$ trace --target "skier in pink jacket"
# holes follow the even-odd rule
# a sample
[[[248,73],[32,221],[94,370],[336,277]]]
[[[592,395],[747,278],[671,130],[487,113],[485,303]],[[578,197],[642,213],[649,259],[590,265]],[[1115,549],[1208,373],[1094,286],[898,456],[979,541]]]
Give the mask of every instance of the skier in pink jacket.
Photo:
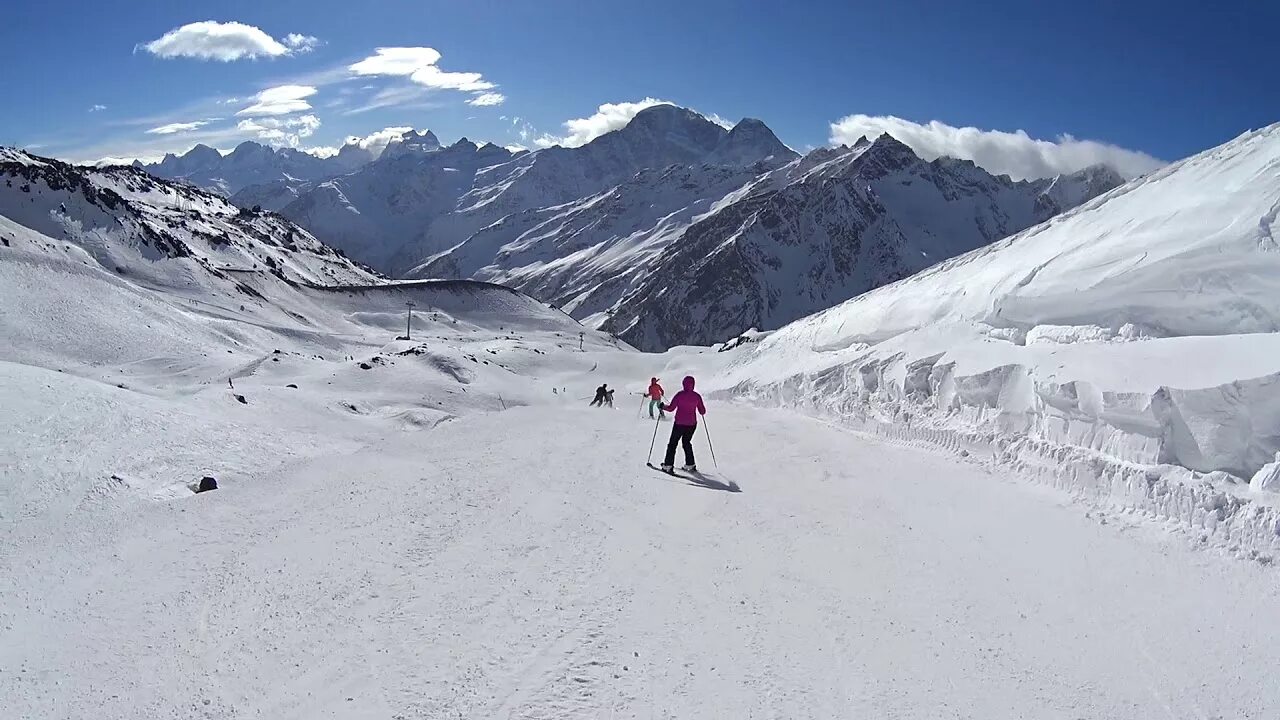
[[[669,473],[674,472],[674,462],[677,443],[682,444],[685,458],[685,464],[682,469],[691,472],[697,472],[692,445],[692,438],[697,427],[698,415],[705,415],[706,410],[702,398],[694,389],[695,381],[692,376],[686,376],[682,383],[683,389],[674,396],[670,403],[662,406],[662,410],[675,413],[673,427],[661,469]]]

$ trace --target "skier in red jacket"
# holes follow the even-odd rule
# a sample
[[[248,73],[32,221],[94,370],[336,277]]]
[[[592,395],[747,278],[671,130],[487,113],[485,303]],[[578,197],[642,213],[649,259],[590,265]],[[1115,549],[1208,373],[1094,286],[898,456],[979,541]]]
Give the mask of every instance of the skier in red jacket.
[[[649,417],[654,419],[654,411],[656,407],[658,411],[658,419],[660,420],[665,418],[662,408],[662,399],[665,393],[657,378],[651,378],[651,383],[648,389],[647,394],[650,399],[649,406]]]
[[[698,415],[705,415],[706,410],[701,396],[694,391],[695,381],[692,376],[686,376],[682,382],[683,389],[675,395],[670,403],[661,408],[667,411],[674,411],[675,415],[672,433],[670,437],[661,470],[670,473],[674,473],[674,461],[677,443],[682,444],[684,453],[685,463],[682,469],[689,472],[697,472],[692,445],[692,438],[697,426]]]

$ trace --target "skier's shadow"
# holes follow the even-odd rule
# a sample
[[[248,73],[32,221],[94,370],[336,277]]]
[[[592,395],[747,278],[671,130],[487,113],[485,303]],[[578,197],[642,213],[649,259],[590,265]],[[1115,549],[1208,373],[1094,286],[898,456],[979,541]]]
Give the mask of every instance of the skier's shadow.
[[[738,493],[742,492],[741,487],[735,482],[729,479],[728,483],[700,474],[681,475],[690,482],[687,483],[692,486],[727,492]]]

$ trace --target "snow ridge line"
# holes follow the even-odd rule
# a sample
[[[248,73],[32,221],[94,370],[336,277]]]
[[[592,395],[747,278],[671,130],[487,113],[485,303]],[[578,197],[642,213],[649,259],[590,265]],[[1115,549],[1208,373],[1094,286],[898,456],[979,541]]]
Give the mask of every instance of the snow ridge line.
[[[1237,478],[1223,472],[1202,473],[1166,462],[1137,462],[1088,447],[1054,438],[1001,430],[991,408],[964,408],[958,413],[943,413],[921,405],[888,398],[893,387],[862,388],[862,393],[830,392],[831,370],[819,374],[795,376],[783,382],[759,384],[747,380],[719,394],[757,406],[789,409],[895,445],[940,450],[1010,469],[1016,476],[1058,489],[1086,506],[1136,513],[1167,525],[1165,529],[1186,535],[1195,543],[1268,565],[1280,558],[1280,507],[1259,502],[1233,487]],[[1103,448],[1126,447],[1123,439],[1102,444]],[[844,374],[862,375],[861,368],[842,368]]]

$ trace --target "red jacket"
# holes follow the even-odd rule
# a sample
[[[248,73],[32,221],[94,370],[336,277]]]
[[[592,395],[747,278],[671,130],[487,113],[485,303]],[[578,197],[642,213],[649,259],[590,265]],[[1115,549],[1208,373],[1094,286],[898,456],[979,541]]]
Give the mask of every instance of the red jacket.
[[[665,394],[663,389],[656,378],[652,379],[647,393],[650,398],[654,400],[660,400]]]

